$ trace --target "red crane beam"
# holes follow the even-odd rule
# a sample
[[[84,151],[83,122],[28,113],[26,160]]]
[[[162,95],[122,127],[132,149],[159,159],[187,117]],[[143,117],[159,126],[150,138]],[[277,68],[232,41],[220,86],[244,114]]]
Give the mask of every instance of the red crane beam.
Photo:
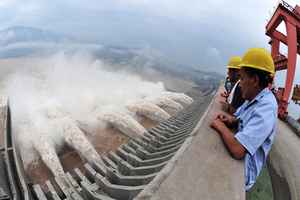
[[[279,109],[278,113],[280,118],[285,118],[287,115],[287,109],[288,103],[292,88],[295,74],[297,54],[300,54],[300,49],[298,43],[298,36],[297,31],[300,30],[300,9],[299,5],[294,8],[285,2],[281,1],[275,11],[272,17],[269,21],[266,26],[266,34],[271,38],[272,52],[272,56],[274,60],[276,68],[276,71],[281,70],[287,70],[287,74],[285,82],[285,87],[278,95],[280,101],[279,104]],[[286,44],[288,48],[288,53],[287,57],[283,56],[280,52],[280,42]],[[281,21],[285,23],[287,35],[285,35],[275,29],[280,25]]]

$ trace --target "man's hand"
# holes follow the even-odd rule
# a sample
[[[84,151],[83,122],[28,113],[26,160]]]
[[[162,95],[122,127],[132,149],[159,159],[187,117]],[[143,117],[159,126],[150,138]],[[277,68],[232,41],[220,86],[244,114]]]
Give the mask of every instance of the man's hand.
[[[227,98],[229,95],[225,90],[222,94],[221,92],[221,96]]]
[[[228,126],[234,126],[232,125],[236,124],[237,120],[236,117],[233,116],[228,114],[222,113],[220,113],[220,115],[219,113],[215,119],[218,119],[222,122]]]
[[[219,118],[215,118],[210,125],[212,128],[216,130],[224,142],[226,146],[230,153],[234,158],[239,160],[244,158],[245,154],[246,154],[246,150],[243,145],[241,145],[237,139],[235,139],[233,132],[229,129],[227,127]]]
[[[210,125],[210,126],[216,130],[217,132],[221,132],[224,128],[225,127],[227,126],[219,119],[217,118],[215,119],[214,119]]]

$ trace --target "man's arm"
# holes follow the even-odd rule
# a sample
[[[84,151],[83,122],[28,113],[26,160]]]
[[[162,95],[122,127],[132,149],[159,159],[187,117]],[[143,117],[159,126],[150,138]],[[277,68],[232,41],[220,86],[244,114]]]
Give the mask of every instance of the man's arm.
[[[222,139],[225,144],[225,145],[232,156],[234,158],[239,160],[244,158],[244,157],[246,153],[246,149],[236,140],[232,131],[228,128],[226,126],[220,119],[216,119],[211,123],[211,127],[215,129],[218,132]]]
[[[239,120],[234,116],[230,114],[226,113],[221,113],[217,115],[216,119],[218,119],[222,122],[228,127],[233,128],[237,128],[238,124],[238,122]]]

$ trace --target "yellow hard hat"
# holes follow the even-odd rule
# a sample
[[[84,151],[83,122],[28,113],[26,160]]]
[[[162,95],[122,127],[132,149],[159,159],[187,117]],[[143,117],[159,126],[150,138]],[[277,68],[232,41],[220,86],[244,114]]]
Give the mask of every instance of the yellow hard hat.
[[[234,57],[231,57],[228,63],[227,68],[230,69],[240,69],[239,64],[240,64],[242,60],[241,57],[237,56],[232,56]]]
[[[263,48],[250,48],[245,54],[242,59],[242,61],[239,66],[242,67],[248,67],[252,68],[257,69],[271,73],[271,75],[274,75],[275,73],[275,69],[273,60],[270,53],[266,50]]]

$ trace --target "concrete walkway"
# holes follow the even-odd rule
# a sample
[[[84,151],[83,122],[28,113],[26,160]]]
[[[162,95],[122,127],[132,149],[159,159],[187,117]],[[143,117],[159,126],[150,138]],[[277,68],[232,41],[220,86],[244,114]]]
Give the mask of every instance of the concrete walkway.
[[[148,192],[148,198],[146,194],[143,199],[184,200],[182,199],[197,200],[241,200],[245,199],[244,182],[244,171],[243,162],[232,159],[225,148],[224,145],[216,132],[209,127],[210,122],[217,112],[221,110],[219,91],[204,115],[203,120],[199,122],[195,135],[188,139],[186,139],[191,141],[188,147],[178,156],[177,160],[174,160],[174,166],[166,176],[165,180],[161,182],[154,179],[152,183],[148,186],[153,188],[146,188],[144,193]],[[150,190],[153,194],[149,194]]]

